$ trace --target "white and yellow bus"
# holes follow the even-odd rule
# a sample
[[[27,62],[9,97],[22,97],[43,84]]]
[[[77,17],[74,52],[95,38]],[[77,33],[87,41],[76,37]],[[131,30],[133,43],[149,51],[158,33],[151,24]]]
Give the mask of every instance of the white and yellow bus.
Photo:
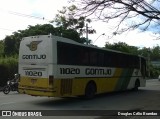
[[[145,86],[146,80],[146,61],[143,57],[125,53],[115,51],[107,49],[104,49],[93,46],[81,44],[69,39],[51,35],[42,35],[38,36],[34,36],[28,37],[23,38],[20,44],[19,59],[19,71],[20,77],[19,88],[19,92],[35,96],[63,97],[74,96],[81,96],[83,95],[89,98],[93,97],[97,94],[109,92],[120,91],[129,89],[133,89],[137,90],[139,86],[140,87]]]

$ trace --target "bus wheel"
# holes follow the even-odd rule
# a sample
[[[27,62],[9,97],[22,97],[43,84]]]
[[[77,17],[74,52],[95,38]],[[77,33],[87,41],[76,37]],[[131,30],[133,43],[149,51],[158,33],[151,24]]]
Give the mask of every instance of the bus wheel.
[[[86,87],[85,92],[85,98],[90,99],[94,97],[96,92],[96,84],[93,82],[89,82]]]
[[[136,91],[138,91],[138,89],[140,85],[140,83],[138,79],[137,79],[134,86],[133,90]]]

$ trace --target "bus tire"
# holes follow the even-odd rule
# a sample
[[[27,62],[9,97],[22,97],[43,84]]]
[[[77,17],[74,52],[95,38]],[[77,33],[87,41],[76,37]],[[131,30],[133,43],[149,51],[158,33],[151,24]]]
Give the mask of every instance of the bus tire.
[[[85,97],[86,99],[90,99],[94,97],[96,92],[96,84],[92,81],[90,82],[86,85],[85,92]]]
[[[133,90],[136,91],[138,91],[138,89],[140,85],[140,83],[138,79],[137,79],[134,86]]]

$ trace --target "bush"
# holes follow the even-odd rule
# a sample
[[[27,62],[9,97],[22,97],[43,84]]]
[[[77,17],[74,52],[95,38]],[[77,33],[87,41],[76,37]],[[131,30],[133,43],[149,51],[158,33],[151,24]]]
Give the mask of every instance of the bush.
[[[150,78],[153,79],[157,79],[159,77],[160,73],[160,67],[154,66],[152,64],[149,66],[150,74]]]
[[[14,74],[18,72],[18,62],[17,57],[8,57],[2,58],[1,56],[0,61],[0,86],[3,86],[7,84],[5,83],[9,80],[7,79],[11,79],[14,78]]]

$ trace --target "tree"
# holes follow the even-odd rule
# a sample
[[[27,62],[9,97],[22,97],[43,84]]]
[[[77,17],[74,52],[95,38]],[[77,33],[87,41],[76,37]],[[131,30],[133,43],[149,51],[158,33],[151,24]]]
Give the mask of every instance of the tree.
[[[4,44],[2,40],[0,40],[0,57],[3,56],[4,48]]]
[[[152,59],[150,60],[155,61],[160,61],[160,47],[158,46],[154,47],[153,47],[151,51],[151,57]]]
[[[63,37],[68,38],[75,41],[80,43],[84,43],[85,42],[83,38],[82,37],[81,39],[79,34],[76,30],[72,29],[67,28],[69,29],[67,29],[61,26],[59,27],[53,27],[53,25],[49,24],[44,24],[42,25],[28,26],[28,28],[24,30],[18,30],[18,31],[13,33],[13,35],[9,36],[7,36],[4,40],[4,53],[7,55],[18,54],[20,41],[23,37],[38,35],[46,35],[50,34],[58,36],[62,36]]]
[[[6,36],[4,40],[4,54],[7,55],[11,55],[15,54],[15,40],[12,35],[10,36]]]
[[[117,43],[111,44],[107,42],[105,45],[105,49],[106,48],[119,51],[133,54],[137,55],[138,53],[138,47],[132,46],[130,46],[123,42],[119,42]]]
[[[101,20],[108,23],[110,20],[117,19],[116,31],[112,34],[114,35],[119,34],[125,32],[123,31],[132,30],[138,28],[144,31],[147,30],[151,30],[156,33],[158,32],[159,34],[160,22],[160,0],[77,0],[81,3],[77,3],[81,5],[78,6],[78,14],[82,14],[86,16],[90,16],[94,14],[95,17],[99,20]],[[76,0],[72,0],[75,4],[78,2],[75,2]],[[123,24],[127,22],[127,26]]]
[[[152,49],[144,47],[138,50],[140,56],[141,55],[145,57],[148,58],[148,55],[151,54],[152,54]]]
[[[82,41],[84,41],[83,43],[86,42],[87,42],[88,39],[86,39],[84,40],[84,37],[82,37],[84,33],[91,34],[95,33],[96,32],[95,29],[93,29],[89,28],[85,25],[90,23],[92,22],[91,19],[88,19],[84,16],[83,15],[79,16],[75,16],[77,9],[78,8],[74,5],[67,7],[63,7],[63,9],[59,11],[58,12],[58,13],[54,19],[54,20],[50,22],[56,24],[57,27],[63,27],[61,28],[68,30],[66,29],[71,29],[76,31],[78,32],[80,37],[83,39]]]

